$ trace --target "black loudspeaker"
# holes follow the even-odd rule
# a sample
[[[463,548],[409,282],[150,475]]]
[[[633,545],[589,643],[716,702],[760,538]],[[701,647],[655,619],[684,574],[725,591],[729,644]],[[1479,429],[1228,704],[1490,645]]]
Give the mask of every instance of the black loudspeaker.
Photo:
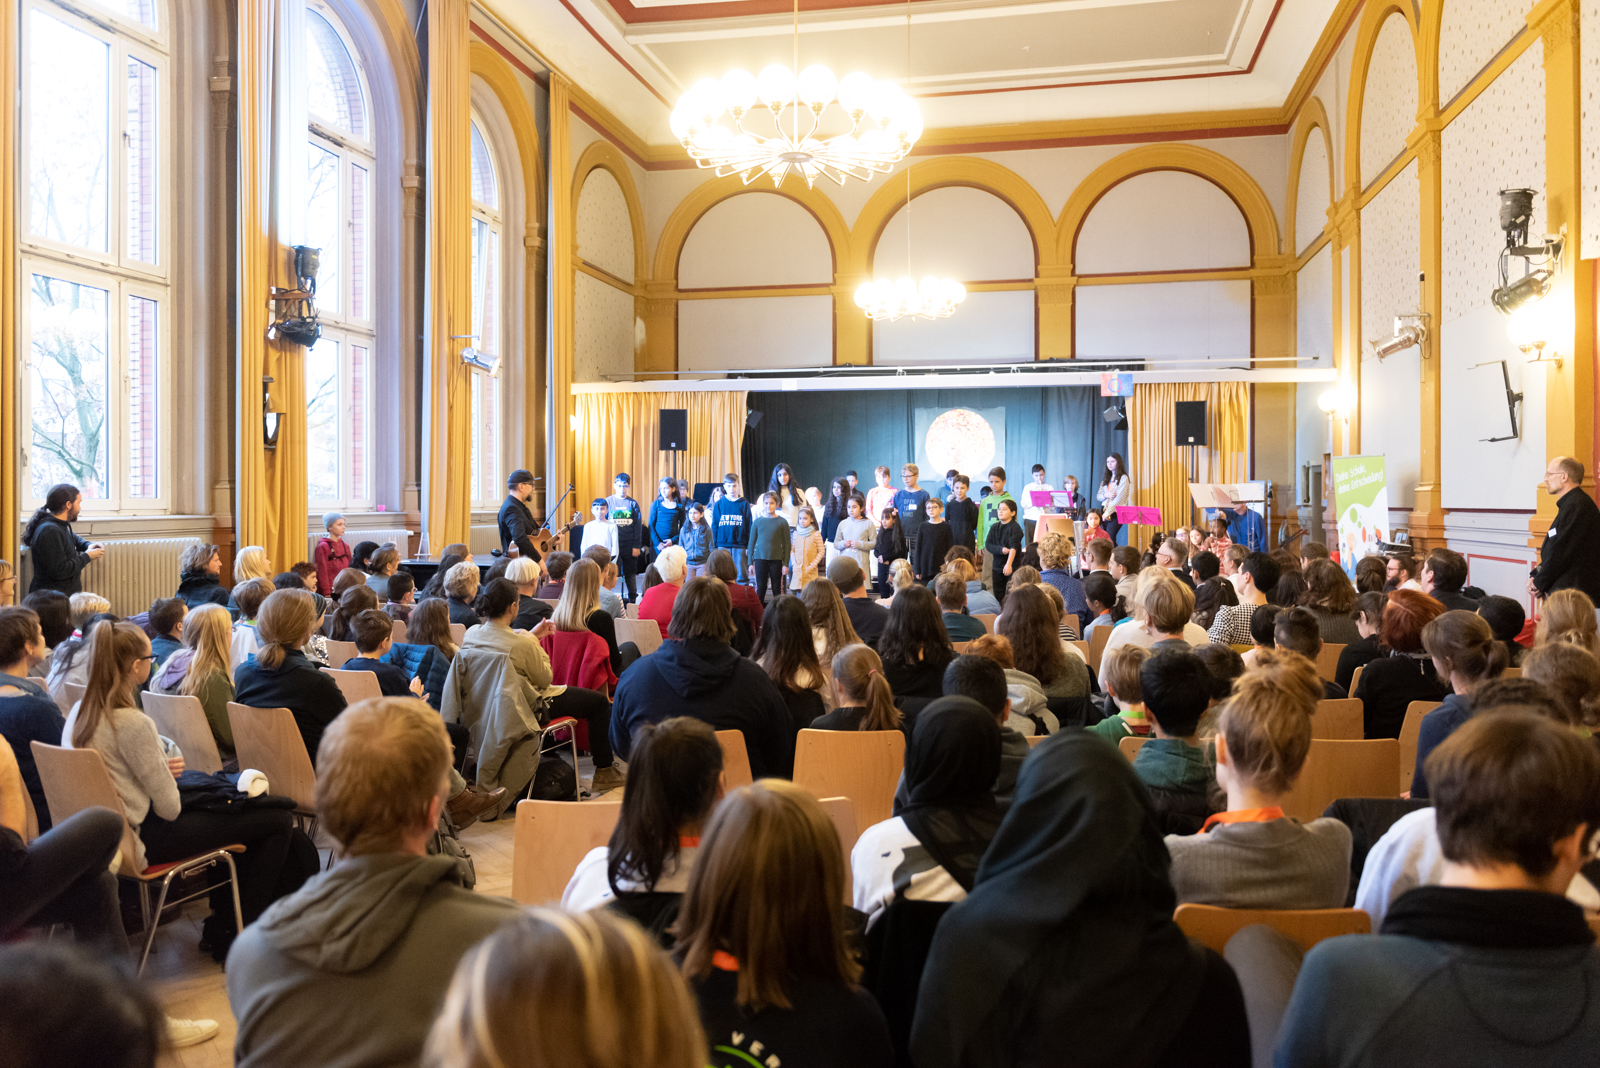
[[[688,426],[687,409],[660,409],[659,414],[659,451],[683,451],[687,449]]]
[[[763,417],[763,412],[756,410],[751,410],[747,412],[747,428],[752,429],[757,428]]]
[[[1206,401],[1175,402],[1176,445],[1181,446],[1207,446],[1206,422],[1207,406]]]

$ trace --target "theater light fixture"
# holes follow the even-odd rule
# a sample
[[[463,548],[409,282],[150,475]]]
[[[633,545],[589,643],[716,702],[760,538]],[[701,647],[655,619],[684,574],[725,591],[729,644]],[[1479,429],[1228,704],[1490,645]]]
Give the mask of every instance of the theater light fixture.
[[[1374,354],[1381,360],[1413,347],[1421,347],[1427,336],[1426,313],[1416,313],[1397,316],[1394,320],[1393,332],[1388,338],[1375,338],[1370,341]]]
[[[497,375],[500,364],[500,358],[483,353],[470,345],[462,349],[461,355],[464,363],[470,368],[481,371],[491,376]],[[478,335],[453,335],[451,339],[475,339]]]
[[[1505,235],[1505,243],[1498,258],[1499,286],[1492,292],[1491,301],[1502,314],[1512,316],[1520,309],[1544,299],[1549,293],[1553,279],[1560,271],[1565,239],[1564,234],[1546,235],[1540,245],[1528,244],[1528,232],[1532,217],[1532,205],[1535,191],[1530,189],[1507,189],[1500,191],[1499,223]],[[1511,279],[1511,262],[1514,258],[1524,261],[1521,278]]]
[[[1126,430],[1128,426],[1125,410],[1113,403],[1102,412],[1102,419],[1108,424],[1113,424],[1111,430]]]

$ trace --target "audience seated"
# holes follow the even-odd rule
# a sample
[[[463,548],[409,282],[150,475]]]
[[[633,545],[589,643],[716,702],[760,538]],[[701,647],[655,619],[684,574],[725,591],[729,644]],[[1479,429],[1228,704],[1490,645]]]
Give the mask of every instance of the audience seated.
[[[1410,795],[1413,799],[1427,799],[1430,793],[1424,765],[1432,751],[1473,715],[1473,695],[1479,688],[1500,676],[1506,666],[1505,646],[1495,640],[1487,623],[1472,611],[1452,610],[1427,623],[1421,638],[1439,678],[1450,682],[1451,692],[1443,698],[1442,704],[1423,718],[1417,745],[1416,764]]]
[[[332,640],[342,642],[355,642],[353,619],[363,612],[377,610],[380,602],[379,595],[366,585],[350,587],[342,594],[334,611],[326,620],[322,629],[324,636]]]
[[[848,612],[849,602],[841,595],[837,586],[826,578],[809,581],[800,593],[800,599],[807,609],[815,651],[820,663],[829,663],[844,647],[863,642],[855,630]]]
[[[61,745],[64,720],[57,706],[47,693],[41,695],[35,681],[17,676],[28,660],[42,652],[43,642],[37,616],[30,608],[0,606],[0,736],[7,742],[22,784],[32,801],[40,831],[50,830],[51,820],[31,747],[33,740],[53,745]]]
[[[769,600],[765,613],[765,624],[751,654],[751,659],[761,667],[777,688],[788,710],[795,730],[805,729],[826,711],[826,677],[817,657],[807,610],[799,598],[786,594]]]
[[[1136,775],[1146,786],[1164,834],[1192,834],[1200,829],[1209,816],[1221,809],[1210,797],[1216,775],[1195,734],[1200,720],[1210,704],[1211,677],[1204,663],[1192,651],[1172,649],[1155,652],[1140,669],[1140,684],[1154,736],[1140,748],[1132,766]]]
[[[302,650],[316,625],[317,617],[314,595],[306,591],[277,590],[265,599],[256,623],[261,645],[252,660],[239,665],[234,672],[235,702],[254,708],[287,708],[291,711],[314,766],[323,732],[347,705],[338,685],[308,659]]]
[[[565,551],[551,552],[543,562],[547,572],[547,579],[537,592],[536,597],[554,600],[558,600],[561,596],[567,574],[574,560],[573,554]]]
[[[1117,590],[1116,584],[1106,572],[1090,573],[1085,580],[1085,594],[1092,618],[1082,633],[1083,640],[1092,642],[1096,630],[1100,628],[1111,628],[1124,621],[1128,617],[1129,608]]]
[[[601,568],[590,559],[580,559],[573,562],[567,572],[559,602],[553,611],[552,621],[557,632],[587,632],[600,636],[606,644],[605,672],[594,666],[597,677],[605,676],[605,689],[609,692],[622,672],[639,658],[640,650],[634,642],[618,643],[614,618],[602,605],[600,596],[603,592]],[[543,601],[535,600],[536,604],[547,607]]]
[[[154,666],[158,666],[181,647],[187,606],[180,598],[161,598],[152,602],[147,616],[147,632],[154,632],[151,640],[152,652],[155,657]]]
[[[230,636],[230,671],[234,670],[258,651],[262,643],[259,635],[258,618],[262,606],[275,589],[263,580],[248,580],[235,589],[233,606],[236,613]]]
[[[911,1038],[911,1058],[919,1068],[1076,1063],[1111,1065],[1214,1066],[1245,1064],[1249,1057],[1249,1037],[1238,983],[1222,958],[1186,938],[1171,919],[1175,899],[1166,874],[1167,856],[1146,791],[1141,789],[1125,758],[1098,740],[1075,731],[1042,744],[1023,766],[1015,799],[979,868],[973,889],[940,920],[922,980]]]
[[[842,597],[851,628],[862,642],[877,649],[889,619],[889,610],[869,599],[865,573],[853,556],[841,554],[828,565],[827,577]],[[969,581],[968,588],[970,595],[971,585]]]
[[[669,546],[660,552],[652,565],[660,578],[660,582],[648,588],[639,600],[638,618],[655,620],[664,636],[670,628],[675,600],[684,585],[687,574],[686,554],[679,546]]]
[[[445,799],[450,746],[439,716],[418,700],[382,698],[358,703],[337,719],[322,736],[317,754],[319,820],[336,844],[334,863],[251,925],[236,941],[226,969],[228,998],[238,1025],[234,1063],[240,1067],[411,1064],[419,1062],[428,1029],[440,1008],[457,961],[477,942],[523,912],[512,901],[460,887],[454,857],[427,854]]]
[[[380,544],[369,540],[363,540],[356,543],[352,550],[351,559],[351,567],[368,575],[372,572],[371,558],[380,548]]]
[[[1125,644],[1133,644],[1149,649],[1204,645],[1210,641],[1207,632],[1190,621],[1194,611],[1194,593],[1189,587],[1177,581],[1167,568],[1157,567],[1143,570],[1138,578],[1135,599],[1136,615],[1134,624],[1115,628],[1106,646],[1106,652]]]
[[[932,592],[921,586],[910,586],[895,598],[876,648],[882,659],[884,675],[897,698],[917,698],[931,700],[941,696],[944,670],[955,655],[943,623],[937,600]],[[1058,649],[1060,645],[1051,627],[1051,636]],[[1035,597],[1043,597],[1037,590],[1030,590]]]
[[[336,606],[349,589],[366,586],[367,573],[363,571],[352,567],[343,569],[335,576],[331,594],[328,595],[332,603]]]
[[[582,859],[563,893],[561,907],[579,912],[606,905],[635,919],[668,949],[673,943],[672,929],[697,856],[703,827],[725,792],[723,754],[713,729],[703,721],[687,716],[641,725],[635,742],[619,818],[608,845],[593,849]]]
[[[1349,643],[1341,651],[1337,662],[1334,681],[1349,694],[1355,671],[1382,655],[1379,635],[1387,595],[1380,591],[1359,593],[1354,616],[1359,637],[1355,642]]]
[[[408,673],[422,682],[425,700],[436,709],[440,707],[446,681],[457,650],[449,628],[449,604],[442,598],[430,598],[419,603],[415,608],[407,625],[406,643],[391,650],[390,660],[402,665]]]
[[[1038,546],[1042,567],[1041,576],[1043,581],[1056,589],[1062,594],[1067,611],[1074,615],[1074,633],[1082,634],[1092,618],[1082,581],[1069,570],[1074,556],[1072,539],[1057,531],[1047,534],[1039,541]]]
[[[1509,667],[1520,667],[1526,650],[1517,640],[1528,622],[1523,605],[1513,598],[1490,594],[1479,601],[1476,610],[1489,625],[1496,639],[1506,647]]]
[[[424,1062],[427,1068],[551,1068],[623,1068],[634,1064],[654,1068],[703,1068],[709,1061],[704,1034],[695,1015],[694,1001],[678,971],[635,924],[600,912],[571,915],[552,909],[534,909],[506,925],[464,957],[457,969],[442,1011],[429,1036]]]
[[[394,620],[403,623],[408,621],[415,602],[415,581],[412,575],[404,570],[398,570],[388,578],[388,586],[387,599],[381,609]]]
[[[931,585],[937,596],[945,629],[951,642],[967,642],[983,636],[987,631],[983,623],[968,614],[966,585],[958,576],[948,573],[940,573]]]
[[[156,671],[150,688],[158,694],[193,696],[199,699],[220,755],[225,762],[233,759],[235,748],[227,705],[235,699],[231,647],[234,630],[225,607],[207,603],[194,610],[185,622],[183,648],[165,660]],[[252,622],[251,633],[256,633]]]
[[[996,634],[1009,639],[1016,670],[1035,679],[1058,722],[1079,726],[1085,724],[1091,684],[1087,665],[1079,657],[1069,654],[1056,629],[1060,614],[1043,589],[1035,586],[1019,586],[1010,590],[1004,607],[995,625]]]
[[[1364,738],[1398,738],[1408,706],[1413,701],[1437,702],[1443,700],[1447,692],[1447,680],[1441,680],[1430,657],[1423,651],[1422,634],[1425,627],[1445,611],[1440,603],[1415,590],[1399,589],[1389,593],[1378,636],[1383,655],[1366,664],[1353,696],[1363,701]]]
[[[835,827],[815,799],[799,787],[784,781],[764,781],[732,791],[711,817],[682,902],[675,953],[698,1001],[700,1018],[712,1047],[731,1048],[733,1061],[798,1068],[834,1068],[847,1064],[864,1068],[888,1068],[893,1058],[887,1026],[875,999],[858,985],[861,970],[846,939],[843,910],[845,868]]]
[[[1138,586],[1138,577],[1145,565],[1139,550],[1133,545],[1110,547],[1110,555],[1107,567],[1108,572],[1116,582],[1118,591],[1131,607],[1135,602]],[[1088,547],[1093,565],[1098,567],[1098,556],[1106,550],[1097,546],[1091,541]]]
[[[901,730],[910,735],[912,717],[896,707],[894,693],[883,670],[881,658],[868,646],[858,643],[846,647],[836,654],[831,665],[836,708],[808,724],[811,730]]]
[[[625,607],[621,597],[614,589],[619,586],[619,573],[613,554],[603,545],[592,545],[583,551],[582,558],[594,563],[601,573],[601,588],[599,596],[601,607],[614,619],[624,616]]]
[[[4,605],[0,610],[0,620],[10,620],[9,625],[0,626],[0,697],[28,695],[50,700],[50,690],[44,681],[35,675],[35,671],[47,661],[49,652],[40,617],[32,608]]]
[[[58,705],[62,704],[67,693],[66,687],[71,686],[83,687],[87,684],[92,656],[93,628],[80,635],[76,634],[57,646],[51,659],[46,684],[51,697]]]
[[[778,689],[757,664],[739,655],[729,643],[735,632],[728,588],[721,580],[706,575],[688,580],[678,595],[666,639],[656,652],[638,661],[622,678],[616,690],[610,737],[617,754],[628,759],[635,731],[645,722],[657,722],[677,716],[693,716],[717,728],[743,731],[752,772],[756,778],[792,775],[795,729]]]
[[[390,599],[388,584],[390,578],[399,570],[400,550],[392,543],[384,543],[369,557],[368,566],[369,574],[366,581],[367,586],[377,595],[380,604]]]
[[[1586,858],[1589,835],[1600,822],[1600,756],[1588,741],[1528,713],[1500,712],[1474,717],[1433,753],[1426,774],[1435,789],[1438,836],[1445,863],[1442,885],[1415,888],[1393,903],[1377,936],[1324,940],[1306,955],[1282,1024],[1275,1056],[1279,1065],[1556,1065],[1581,1063],[1600,1045],[1600,951],[1579,907],[1561,897]],[[1280,952],[1292,959],[1298,952],[1279,941]]]
[[[1310,609],[1303,607],[1291,607],[1279,612],[1274,621],[1274,647],[1296,653],[1315,663],[1323,648],[1323,636],[1317,615]],[[1346,690],[1330,680],[1320,680],[1322,699],[1345,699],[1348,695]]]
[[[1221,714],[1216,742],[1216,780],[1227,795],[1227,809],[1208,818],[1198,835],[1167,837],[1173,887],[1179,901],[1233,908],[1311,909],[1343,907],[1350,877],[1351,834],[1340,820],[1321,818],[1304,825],[1284,814],[1282,805],[1299,775],[1311,746],[1311,719],[1322,691],[1312,661],[1292,651],[1280,649],[1261,653],[1254,668],[1243,674]]]
[[[1441,603],[1449,610],[1478,611],[1481,601],[1465,595],[1462,591],[1468,577],[1468,564],[1464,555],[1443,547],[1432,549],[1422,564],[1418,580],[1422,591]]]
[[[418,679],[409,677],[404,669],[384,660],[392,647],[393,619],[378,609],[369,609],[356,615],[350,622],[350,631],[359,655],[345,662],[341,669],[368,671],[376,676],[383,697],[421,697],[424,691],[422,683]]]
[[[988,657],[964,654],[952,661],[945,673],[944,692],[946,697],[957,696],[974,699],[994,717],[1000,729],[1000,768],[992,790],[997,803],[1004,807],[1010,805],[1021,765],[1031,750],[1027,737],[1012,725],[1011,703],[1004,671],[997,662]],[[901,788],[897,790],[897,802],[903,800],[904,784],[902,775]]]
[[[1579,646],[1563,642],[1553,642],[1529,651],[1523,662],[1523,678],[1543,684],[1562,709],[1565,721],[1578,731],[1593,731],[1600,726],[1600,659]]]
[[[1269,594],[1269,601],[1273,604],[1285,608],[1297,606],[1302,603],[1309,592],[1309,585],[1302,571],[1282,568],[1278,582]]]
[[[1136,645],[1124,645],[1107,653],[1102,658],[1099,679],[1101,687],[1111,702],[1112,712],[1087,729],[1115,744],[1125,737],[1148,737],[1152,729],[1144,705],[1139,675],[1148,654],[1144,648]]]
[[[954,559],[949,559],[945,567],[945,571],[956,575],[965,583],[967,592],[967,611],[974,615],[998,615],[1001,607],[991,592],[985,589],[971,558],[963,555],[956,555]],[[951,550],[952,555],[965,552],[964,546],[958,546]]]
[[[1581,590],[1565,588],[1553,592],[1543,600],[1535,642],[1536,646],[1559,641],[1575,645],[1595,655],[1600,655],[1600,629],[1597,624],[1594,602]]]
[[[751,645],[761,630],[763,618],[763,603],[753,587],[742,581],[735,564],[733,555],[728,549],[714,549],[708,558],[706,566],[707,574],[724,582],[729,592],[736,626],[739,632],[736,644],[742,640],[744,629],[748,627]]]
[[[51,669],[55,651],[72,638],[73,630],[71,623],[70,598],[56,590],[38,590],[30,593],[23,599],[22,606],[31,609],[38,615],[40,628],[46,644],[44,659],[41,663],[30,667],[27,675],[33,678],[45,678]]]
[[[1327,558],[1312,559],[1303,572],[1308,589],[1298,603],[1312,613],[1318,625],[1323,643],[1348,645],[1357,641],[1361,638],[1354,615],[1357,604],[1357,592],[1341,567]]]
[[[175,1029],[166,1026],[156,999],[133,979],[120,963],[77,947],[56,943],[32,942],[0,948],[0,1051],[2,1063],[31,1068],[154,1068],[159,1054],[177,1045]],[[216,1024],[210,1021],[209,1033],[181,1044],[188,1045],[216,1034]]]
[[[518,612],[512,624],[514,630],[531,631],[540,623],[553,617],[554,609],[546,600],[541,599],[544,595],[539,588],[541,572],[539,563],[527,558],[519,557],[508,561],[503,558],[496,563],[506,562],[504,577],[516,585],[519,595]],[[570,566],[570,554],[552,554],[551,560],[560,555],[566,555]],[[559,590],[552,597],[560,598]]]
[[[1196,625],[1209,632],[1216,619],[1218,612],[1225,607],[1238,607],[1237,593],[1229,580],[1214,575],[1198,582],[1195,592],[1195,608],[1192,620]]]
[[[217,546],[209,544],[196,544],[186,548],[180,556],[180,582],[173,596],[183,601],[186,606],[192,610],[208,603],[227,605],[229,601],[229,591],[220,585],[221,556]]]
[[[1007,683],[1007,690],[1012,708],[1010,724],[1026,737],[1055,733],[1061,724],[1047,706],[1047,700],[1037,679],[1016,669],[1013,650],[1009,639],[1002,635],[989,634],[969,644],[967,653],[994,660],[1003,670]]]
[[[1355,576],[1355,583],[1358,595],[1375,592],[1380,593],[1385,592],[1387,566],[1384,558],[1376,556],[1366,556],[1357,561]]]
[[[440,554],[438,565],[419,596],[419,601],[434,598],[443,598],[447,596],[445,584],[449,571],[456,565],[463,562],[467,555],[465,546],[459,543],[455,543]]]
[[[234,587],[228,607],[236,620],[239,618],[236,600],[239,589],[243,584],[255,579],[264,579],[270,587],[274,571],[271,562],[263,548],[259,546],[246,546],[238,551],[234,559],[233,574]]]
[[[450,623],[471,627],[477,625],[480,620],[473,607],[479,595],[480,574],[475,564],[464,561],[452,566],[446,576],[444,586]]]

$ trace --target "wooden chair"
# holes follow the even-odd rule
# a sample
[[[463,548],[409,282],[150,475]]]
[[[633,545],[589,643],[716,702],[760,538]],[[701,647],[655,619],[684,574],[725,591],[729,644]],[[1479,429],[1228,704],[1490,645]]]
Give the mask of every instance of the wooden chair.
[[[1075,648],[1085,661],[1088,661],[1090,651],[1089,642],[1082,640],[1074,640],[1067,643]]]
[[[843,796],[854,801],[858,826],[870,827],[891,817],[894,793],[904,765],[905,735],[900,731],[834,731],[805,729],[800,731],[797,740],[793,781],[819,798]]]
[[[1128,736],[1119,740],[1118,744],[1120,751],[1124,754],[1131,764],[1134,760],[1139,750],[1151,738],[1145,737]]]
[[[638,619],[638,606],[636,601],[625,604],[623,618],[634,620]]]
[[[359,656],[359,652],[354,642],[336,641],[329,638],[326,642],[328,661],[328,667],[335,670],[339,669],[349,660]]]
[[[1338,659],[1346,646],[1342,644],[1324,644],[1315,661],[1317,672],[1320,678],[1331,681],[1336,678]]]
[[[405,622],[400,620],[396,620],[392,623],[391,634],[391,639],[394,644],[406,644],[407,626]]]
[[[463,624],[452,623],[448,624],[452,643],[458,647],[463,643],[467,627]]]
[[[1313,739],[1305,764],[1283,805],[1286,814],[1305,823],[1318,818],[1333,800],[1352,797],[1396,798],[1401,746],[1395,739],[1351,740]]]
[[[55,697],[55,701],[63,716],[69,716],[74,706],[81,700],[86,688],[84,684],[62,683],[59,693]]]
[[[957,655],[963,655],[971,644],[971,641],[965,642],[952,642],[952,647]]]
[[[92,749],[66,749],[35,741],[30,743],[50,811],[57,825],[80,812],[93,807],[106,808],[124,818],[123,838],[119,850],[117,875],[135,882],[139,886],[141,910],[146,934],[137,974],[142,974],[174,879],[224,862],[228,868],[227,883],[231,886],[237,931],[244,929],[234,854],[245,852],[244,846],[234,843],[171,862],[138,868],[139,844],[100,753]],[[210,893],[209,885],[170,903],[176,905]],[[153,910],[149,898],[150,886],[159,882],[159,891]]]
[[[1030,749],[1035,748],[1046,740],[1050,736],[1046,735],[1034,735],[1027,738]]]
[[[375,672],[362,670],[328,670],[324,672],[335,681],[345,698],[348,706],[364,700],[380,698],[383,694]]]
[[[1357,691],[1357,687],[1364,671],[1364,666],[1356,668],[1352,675],[1348,691],[1349,695],[1353,698]]]
[[[972,618],[980,620],[983,624],[987,633],[991,634],[995,633],[995,623],[997,619],[997,614],[974,614]]]
[[[1361,740],[1364,736],[1363,703],[1353,698],[1341,699],[1326,699],[1319,701],[1312,722],[1312,737],[1316,739]]]
[[[1519,667],[1509,667],[1503,670],[1501,678],[1522,678],[1522,669]]]
[[[590,850],[607,844],[620,815],[621,799],[617,798],[578,803],[562,801],[520,800],[515,807],[511,898],[525,905],[540,905],[559,901],[578,864]]]
[[[1089,663],[1098,676],[1104,651],[1113,629],[1110,625],[1093,628],[1089,642]]]
[[[851,854],[859,837],[854,803],[846,797],[819,798],[819,803],[833,823],[839,838],[844,861],[844,904],[853,905],[853,877],[851,863]]]
[[[652,619],[623,619],[614,620],[618,645],[630,641],[634,642],[639,649],[641,656],[649,655],[658,649],[664,640],[658,623]]]
[[[734,729],[716,731],[716,736],[723,753],[725,787],[730,791],[738,787],[751,784],[753,779],[749,763],[746,743],[742,731]]]
[[[1180,904],[1174,914],[1174,920],[1185,934],[1220,954],[1231,937],[1244,927],[1256,924],[1265,924],[1287,937],[1307,951],[1324,939],[1349,934],[1371,934],[1370,914],[1358,909],[1344,908],[1298,910],[1234,909],[1198,904]]]
[[[548,605],[553,609],[559,605],[559,599],[545,598],[535,598]]]
[[[257,769],[267,776],[270,793],[291,798],[296,802],[295,814],[314,825],[316,814],[316,776],[304,740],[289,708],[260,709],[229,701],[227,707],[240,769]]]
[[[144,712],[154,721],[159,733],[175,742],[183,754],[187,768],[210,774],[218,773],[224,764],[200,699],[193,696],[160,694],[147,690],[142,697]]]
[[[1413,780],[1422,719],[1443,702],[1414,701],[1408,705],[1398,740],[1400,747],[1398,777],[1400,794],[1409,791]]]
[[[37,813],[30,792],[25,787],[22,791],[24,810],[24,824],[23,839],[25,844],[30,843],[40,835]]]

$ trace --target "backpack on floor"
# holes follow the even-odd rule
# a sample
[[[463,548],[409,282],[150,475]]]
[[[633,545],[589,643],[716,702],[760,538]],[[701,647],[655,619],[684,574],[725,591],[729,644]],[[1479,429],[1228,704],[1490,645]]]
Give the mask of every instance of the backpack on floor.
[[[476,878],[474,861],[459,837],[457,828],[446,809],[442,807],[435,833],[428,843],[427,853],[431,855],[445,855],[454,859],[456,868],[456,880],[464,889],[471,890],[475,888]]]

